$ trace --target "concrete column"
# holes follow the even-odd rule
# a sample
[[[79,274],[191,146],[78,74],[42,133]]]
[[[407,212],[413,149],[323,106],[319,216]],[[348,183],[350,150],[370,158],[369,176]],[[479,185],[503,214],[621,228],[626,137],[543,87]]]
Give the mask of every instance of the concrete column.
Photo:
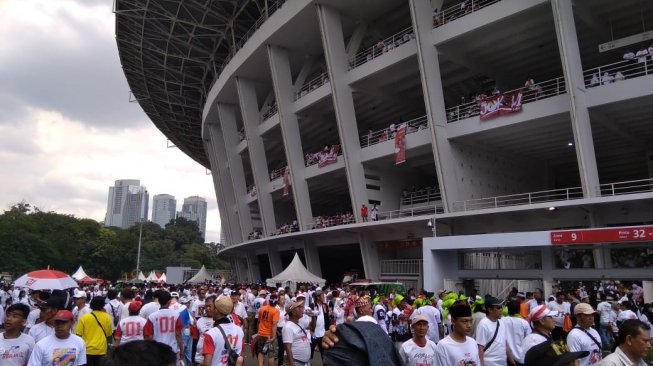
[[[213,143],[210,138],[210,134],[207,132],[204,138],[204,145],[210,165],[212,174],[212,179],[214,183],[214,190],[215,188],[217,202],[219,207],[227,207],[226,200],[225,202],[224,194],[219,172],[220,168],[218,160],[215,156]],[[221,231],[224,235],[225,241],[225,247],[234,244],[230,230],[229,219],[226,210],[219,210],[221,225]]]
[[[267,188],[269,185],[269,173],[263,140],[258,130],[259,120],[259,112],[255,86],[252,81],[238,77],[236,77],[236,85],[238,93],[240,106],[247,142],[248,149],[255,185],[257,189],[257,199],[264,235],[268,235],[276,230],[276,221],[274,213],[273,202],[272,196]]]
[[[245,200],[247,193],[247,189],[242,158],[236,149],[239,141],[235,106],[228,104],[218,103],[217,106],[218,113],[223,133],[224,144],[230,169],[235,201],[241,229],[242,237],[247,238],[249,233],[253,231],[250,211],[249,206]]]
[[[306,262],[306,266],[309,271],[310,272],[318,276],[318,277],[322,277],[321,267],[318,254],[318,249],[312,241],[307,239],[303,241],[304,257]]]
[[[293,196],[297,219],[300,230],[304,230],[308,224],[312,223],[313,219],[307,182],[304,175],[305,170],[301,139],[297,116],[292,111],[292,105],[294,101],[294,91],[289,60],[287,51],[279,47],[268,45],[267,47],[273,84],[277,103],[281,129],[287,161],[290,172],[291,189]]]
[[[227,229],[225,237],[229,246],[237,243],[241,243],[243,239],[239,218],[236,214],[236,201],[233,183],[229,177],[231,174],[226,151],[224,145],[224,139],[222,130],[218,124],[213,123],[207,125],[211,149],[211,153],[218,169],[212,169],[212,175],[217,188],[219,185],[222,198],[221,218],[227,220],[223,221],[223,228]]]
[[[551,0],[552,7],[563,70],[567,86],[567,92],[570,99],[570,114],[582,188],[585,197],[594,197],[598,195],[599,180],[590,119],[587,105],[586,90],[584,81],[574,17],[572,0]]]
[[[351,201],[352,210],[359,223],[361,220],[359,206],[369,203],[365,182],[364,169],[361,159],[361,150],[351,87],[349,86],[347,77],[348,69],[348,55],[345,47],[340,16],[337,10],[321,4],[316,4],[317,9],[326,61],[329,74],[333,103],[347,176],[348,185]]]
[[[278,274],[284,269],[282,265],[281,258],[280,254],[277,248],[270,245],[267,246],[268,257],[270,262],[270,266],[272,274],[272,276],[276,276]]]
[[[426,110],[432,141],[432,147],[435,160],[435,167],[445,212],[451,212],[453,202],[463,199],[457,187],[456,169],[452,146],[446,134],[446,126],[447,122],[444,101],[444,97],[437,50],[433,45],[432,39],[433,9],[428,0],[409,0],[410,7],[417,47],[417,55]]]
[[[552,274],[554,266],[553,251],[554,247],[542,247],[541,250],[541,254],[542,264],[541,262],[542,270],[542,277],[543,287],[545,299],[553,292],[554,279]]]
[[[380,276],[380,267],[378,251],[376,247],[375,243],[369,236],[361,232],[358,236],[361,254],[363,261],[364,270],[365,274],[365,278],[369,279],[378,280]]]

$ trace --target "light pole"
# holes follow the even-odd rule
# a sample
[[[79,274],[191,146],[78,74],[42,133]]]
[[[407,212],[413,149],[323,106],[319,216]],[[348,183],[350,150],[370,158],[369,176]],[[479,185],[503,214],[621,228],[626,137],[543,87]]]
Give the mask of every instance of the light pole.
[[[137,258],[136,275],[138,278],[138,276],[140,272],[140,260],[141,248],[142,236],[143,220],[141,219],[140,221],[139,236],[137,254]]]

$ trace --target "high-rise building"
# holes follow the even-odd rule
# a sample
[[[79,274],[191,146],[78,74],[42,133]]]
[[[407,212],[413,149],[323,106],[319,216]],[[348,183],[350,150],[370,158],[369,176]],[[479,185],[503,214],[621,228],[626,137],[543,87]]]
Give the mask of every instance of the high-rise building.
[[[176,200],[173,195],[165,194],[158,194],[153,196],[153,204],[152,221],[158,225],[163,228],[175,218],[176,210]]]
[[[149,195],[145,187],[140,185],[140,180],[116,180],[114,186],[109,188],[107,210],[104,225],[108,227],[119,227],[125,229],[130,227],[142,219],[146,220],[148,216],[148,207]]]
[[[197,222],[203,238],[205,238],[206,228],[207,203],[205,198],[197,196],[192,196],[184,199],[182,210],[178,213],[178,217],[182,217],[192,221],[196,221]]]

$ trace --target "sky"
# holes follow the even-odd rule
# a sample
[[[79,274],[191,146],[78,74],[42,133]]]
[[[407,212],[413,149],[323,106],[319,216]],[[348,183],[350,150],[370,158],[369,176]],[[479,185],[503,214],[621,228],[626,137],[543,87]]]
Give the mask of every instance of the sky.
[[[0,0],[0,209],[5,210],[19,202],[24,201],[44,211],[53,211],[103,221],[107,207],[108,189],[119,179],[139,179],[148,190],[151,199],[156,194],[170,194],[176,197],[178,212],[185,197],[197,195],[207,198],[208,206],[206,241],[219,241],[220,221],[212,178],[203,167],[177,149],[167,147],[167,139],[152,123],[137,103],[129,103],[129,87],[120,65],[115,38],[115,18],[112,12],[112,0]]]

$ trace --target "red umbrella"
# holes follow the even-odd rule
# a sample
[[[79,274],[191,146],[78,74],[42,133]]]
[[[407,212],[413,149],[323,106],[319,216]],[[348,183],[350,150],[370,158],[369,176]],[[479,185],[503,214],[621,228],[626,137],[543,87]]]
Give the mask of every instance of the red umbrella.
[[[14,284],[17,287],[25,287],[34,290],[42,290],[46,289],[55,290],[55,289],[62,290],[79,287],[72,277],[63,272],[54,270],[36,270],[38,271],[33,271],[26,274],[17,279]]]

